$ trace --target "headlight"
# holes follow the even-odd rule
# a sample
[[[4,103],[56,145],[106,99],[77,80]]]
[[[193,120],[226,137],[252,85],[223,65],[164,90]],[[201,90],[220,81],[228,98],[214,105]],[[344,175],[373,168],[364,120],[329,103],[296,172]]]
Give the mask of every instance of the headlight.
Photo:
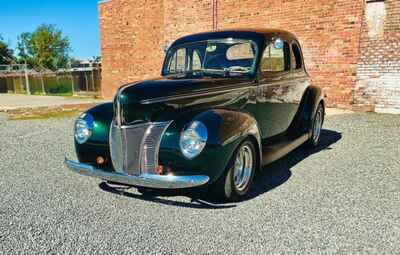
[[[88,113],[84,113],[77,119],[75,123],[74,134],[77,143],[82,144],[84,143],[91,137],[94,124],[94,120],[92,116]]]
[[[207,129],[203,123],[198,121],[194,121],[189,124],[182,133],[180,139],[180,147],[181,151],[186,158],[191,159],[195,157],[201,153],[205,146],[207,141],[208,135]]]

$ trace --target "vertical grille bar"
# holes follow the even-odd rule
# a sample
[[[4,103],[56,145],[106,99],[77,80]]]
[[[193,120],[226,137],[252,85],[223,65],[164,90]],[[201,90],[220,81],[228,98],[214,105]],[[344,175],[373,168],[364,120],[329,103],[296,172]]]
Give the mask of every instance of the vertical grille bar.
[[[164,133],[168,127],[172,122],[161,122],[159,123],[153,123],[147,130],[143,138],[141,148],[142,148],[141,163],[141,171],[145,173],[154,173],[156,168],[158,164],[158,156],[161,139]]]
[[[111,125],[109,138],[110,142],[110,152],[113,166],[115,171],[120,172],[120,173],[124,172],[124,161],[125,153],[124,155],[125,148],[125,144],[124,142],[122,129],[116,126],[115,122],[112,122]]]

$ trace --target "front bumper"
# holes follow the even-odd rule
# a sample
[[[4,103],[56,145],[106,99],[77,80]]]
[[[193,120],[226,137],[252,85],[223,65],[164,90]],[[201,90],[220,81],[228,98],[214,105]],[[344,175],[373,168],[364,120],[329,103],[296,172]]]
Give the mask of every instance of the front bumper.
[[[99,169],[87,164],[82,163],[65,158],[65,163],[68,168],[72,171],[82,175],[94,177],[113,182],[135,186],[152,188],[165,189],[175,189],[188,188],[200,186],[205,184],[209,181],[209,177],[204,175],[179,176],[167,175],[143,174],[137,175],[128,175],[116,172],[110,172]]]

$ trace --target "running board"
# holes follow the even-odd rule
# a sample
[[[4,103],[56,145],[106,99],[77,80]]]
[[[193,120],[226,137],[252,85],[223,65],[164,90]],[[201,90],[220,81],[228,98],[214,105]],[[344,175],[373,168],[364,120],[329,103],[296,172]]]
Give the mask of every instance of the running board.
[[[294,140],[285,140],[278,142],[275,144],[270,145],[263,147],[262,166],[266,165],[271,163],[281,158],[289,153],[304,143],[309,139],[309,134],[305,134]]]

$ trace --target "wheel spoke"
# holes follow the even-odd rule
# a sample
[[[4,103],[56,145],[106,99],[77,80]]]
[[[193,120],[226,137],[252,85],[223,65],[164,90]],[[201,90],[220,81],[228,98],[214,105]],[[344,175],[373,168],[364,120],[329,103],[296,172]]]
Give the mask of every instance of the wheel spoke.
[[[319,138],[321,133],[322,125],[322,114],[321,110],[318,110],[316,114],[313,126],[313,139],[314,143],[318,143]]]

